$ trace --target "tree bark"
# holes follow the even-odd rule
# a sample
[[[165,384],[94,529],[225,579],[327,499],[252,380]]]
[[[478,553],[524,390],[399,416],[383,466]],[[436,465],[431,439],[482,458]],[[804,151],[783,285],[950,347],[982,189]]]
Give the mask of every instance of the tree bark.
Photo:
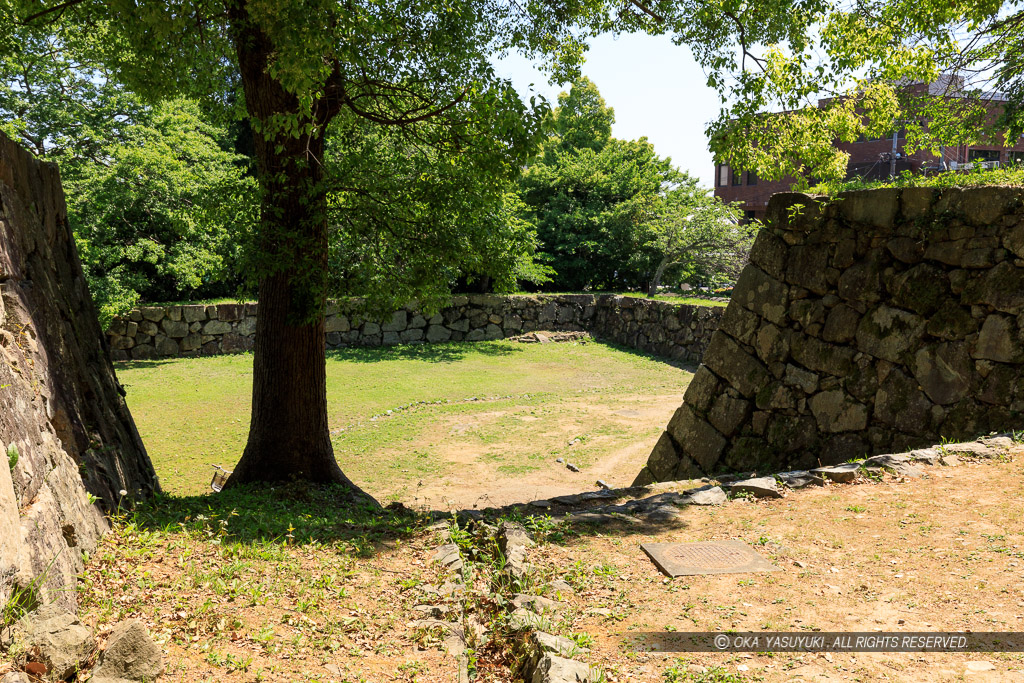
[[[648,291],[648,297],[653,298],[656,294],[665,270],[669,264],[669,258],[663,258],[657,267],[654,275],[651,281]]]
[[[342,473],[333,452],[327,419],[324,315],[326,306],[328,235],[323,167],[325,127],[334,113],[314,110],[298,138],[284,132],[270,135],[260,131],[253,137],[262,199],[256,247],[259,278],[251,419],[247,445],[227,484],[300,480],[321,483],[338,483],[352,488],[355,497],[372,500]],[[231,15],[247,112],[264,127],[276,116],[300,116],[299,102],[270,75],[268,68],[273,46],[260,29],[250,21],[242,1],[232,6]]]

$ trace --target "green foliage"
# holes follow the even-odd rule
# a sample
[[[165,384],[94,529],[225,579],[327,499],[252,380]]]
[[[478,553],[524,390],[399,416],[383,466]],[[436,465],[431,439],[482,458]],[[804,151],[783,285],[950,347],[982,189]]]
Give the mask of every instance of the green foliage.
[[[0,634],[8,629],[24,616],[40,607],[42,603],[39,593],[43,581],[37,576],[26,588],[17,585],[11,586],[11,591],[6,603],[0,609]]]
[[[989,3],[888,0],[874,3],[811,2],[795,23],[809,19],[818,27],[803,44],[792,42],[785,48],[765,42],[755,69],[729,86],[736,102],[708,127],[712,150],[720,160],[770,179],[794,175],[800,184],[814,184],[814,178],[835,182],[844,178],[848,156],[833,145],[833,141],[853,143],[861,136],[880,137],[902,128],[906,136],[905,152],[928,151],[938,160],[943,148],[979,144],[1015,144],[1024,130],[1024,53],[1020,48],[1024,13],[1016,3],[998,1]]]
[[[946,172],[927,176],[905,172],[890,181],[865,182],[860,180],[822,182],[810,188],[809,192],[833,196],[841,192],[877,188],[930,187],[939,189],[986,186],[1001,186],[1024,187],[1024,166],[1015,165],[992,169],[985,169],[980,166],[965,172]]]
[[[520,203],[510,184],[519,168],[506,150],[524,142],[499,138],[478,125],[452,136],[445,126],[429,120],[404,128],[381,126],[349,115],[336,119],[328,140],[329,186],[338,189],[329,198],[331,234],[331,290],[334,294],[367,296],[381,308],[392,308],[415,298],[428,308],[445,304],[457,282],[484,280],[496,291],[514,291],[517,280],[545,281],[544,267],[534,263],[535,232],[530,224],[518,217]],[[523,109],[517,114],[526,120],[535,114]]]
[[[7,34],[8,48],[0,50],[0,129],[39,156],[58,161],[65,176],[83,163],[104,163],[106,146],[123,138],[128,128],[145,116],[147,108],[136,95],[118,86],[111,73],[96,57],[96,51],[109,37],[104,26],[85,26],[59,22],[49,25],[13,25]]]
[[[59,20],[51,24],[14,27],[12,49],[0,54],[0,128],[39,156],[59,163],[68,200],[69,220],[75,232],[85,272],[104,324],[140,301],[220,295],[234,291],[232,271],[246,233],[252,229],[255,181],[245,176],[246,160],[223,150],[230,146],[225,129],[211,124],[195,102],[184,100],[163,101],[147,107],[138,96],[120,86],[99,57],[110,37],[104,24],[89,27]]]
[[[680,659],[664,673],[665,683],[744,683],[747,679],[741,674],[728,672],[725,668],[715,666],[709,668],[691,669],[687,663]]]
[[[89,283],[104,323],[141,301],[204,297],[220,294],[230,287],[243,240],[255,221],[253,206],[255,186],[237,155],[224,151],[219,144],[225,131],[204,121],[196,103],[180,100],[157,104],[144,122],[125,128],[122,141],[103,148],[104,163],[82,164],[68,181],[69,215]]]
[[[520,184],[527,217],[536,225],[544,258],[556,272],[548,288],[578,290],[655,288],[667,271],[706,275],[709,280],[735,275],[750,243],[751,229],[739,225],[739,213],[699,189],[697,180],[671,166],[670,160],[658,157],[646,139],[623,141],[610,137],[614,116],[591,81],[583,78],[562,94],[549,126],[553,131],[539,155],[528,165]]]
[[[606,146],[611,139],[612,125],[615,121],[614,110],[606,105],[595,84],[584,77],[574,82],[570,90],[559,95],[558,106],[552,118],[553,139],[547,147],[551,150],[570,151],[584,148],[599,151]]]
[[[629,288],[644,280],[651,256],[644,252],[648,242],[648,226],[657,217],[662,189],[682,176],[667,159],[658,158],[648,140],[624,141],[609,137],[613,115],[590,81],[583,79],[559,97],[560,105],[551,119],[555,132],[544,145],[543,150],[527,167],[520,184],[527,219],[535,225],[542,245],[543,257],[556,273],[550,288],[577,290]]]
[[[655,296],[659,285],[668,273],[675,271],[681,280],[694,284],[713,286],[724,280],[735,280],[746,261],[758,225],[753,223],[743,224],[739,210],[723,203],[707,191],[698,187],[696,179],[684,175],[677,186],[668,192],[662,203],[661,213],[651,226],[651,243],[659,257],[650,281],[649,294]]]
[[[10,470],[13,471],[19,459],[20,455],[19,450],[16,444],[12,443],[6,449],[7,460]]]

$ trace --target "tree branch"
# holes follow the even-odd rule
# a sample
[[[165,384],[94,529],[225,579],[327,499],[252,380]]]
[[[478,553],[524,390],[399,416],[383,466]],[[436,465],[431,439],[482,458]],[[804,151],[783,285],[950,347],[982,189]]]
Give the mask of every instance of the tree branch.
[[[35,20],[41,18],[54,12],[62,12],[70,7],[86,2],[86,0],[64,0],[66,1],[47,9],[35,13],[22,20],[21,24],[26,25]]]
[[[659,23],[664,23],[666,18],[656,13],[640,0],[629,0],[630,4],[639,9]]]

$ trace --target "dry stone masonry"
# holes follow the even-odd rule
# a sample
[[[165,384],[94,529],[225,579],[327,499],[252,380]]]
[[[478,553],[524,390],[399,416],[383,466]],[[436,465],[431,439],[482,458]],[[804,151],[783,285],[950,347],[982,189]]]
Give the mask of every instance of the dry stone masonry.
[[[76,576],[82,569],[82,553],[92,551],[107,527],[100,504],[113,507],[124,497],[135,499],[153,494],[157,487],[154,471],[127,408],[103,344],[103,335],[85,281],[68,221],[57,166],[39,162],[0,133],[0,404],[0,606],[6,605],[14,586],[33,587],[30,597],[42,602],[55,602],[69,612],[76,607]]]
[[[677,360],[695,361],[700,358],[723,313],[720,307],[681,305],[660,301],[610,295],[569,295],[527,296],[470,295],[453,297],[450,305],[435,315],[424,314],[413,304],[383,317],[368,314],[365,302],[355,298],[330,304],[326,320],[328,348],[467,341],[499,340],[537,331],[585,331],[605,340]],[[142,360],[183,356],[214,355],[252,350],[255,338],[257,303],[144,307],[132,311],[126,319],[115,320],[107,331],[113,360]]]
[[[888,189],[845,193],[833,200],[799,194],[776,195],[769,205],[767,226],[759,234],[729,305],[677,412],[654,448],[636,484],[686,478],[717,472],[788,468],[806,469],[879,453],[896,452],[950,438],[962,438],[1021,426],[1024,400],[1024,190],[992,187],[967,189]]]

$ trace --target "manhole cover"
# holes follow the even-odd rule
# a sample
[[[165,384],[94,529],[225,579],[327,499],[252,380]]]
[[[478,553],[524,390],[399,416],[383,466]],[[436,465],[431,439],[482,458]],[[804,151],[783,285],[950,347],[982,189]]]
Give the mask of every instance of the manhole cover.
[[[666,543],[643,543],[641,547],[661,570],[670,576],[678,576],[775,571],[780,570],[752,550],[749,546],[737,541],[723,541],[703,542],[682,544]]]

